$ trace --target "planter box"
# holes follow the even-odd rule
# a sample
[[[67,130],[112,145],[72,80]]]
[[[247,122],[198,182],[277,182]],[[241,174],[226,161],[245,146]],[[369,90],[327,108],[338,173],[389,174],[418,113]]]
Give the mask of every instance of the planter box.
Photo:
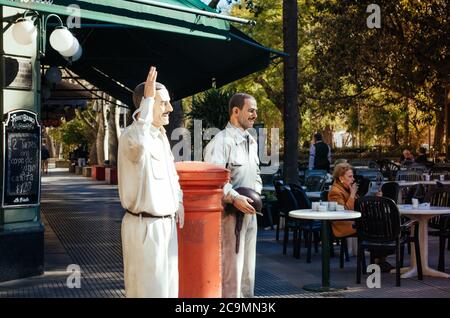
[[[92,167],[92,174],[91,176],[93,180],[96,180],[101,181],[105,180],[105,167],[103,166],[98,166],[96,165]]]
[[[70,168],[70,161],[62,160],[56,160],[55,163],[55,168]]]
[[[79,166],[75,166],[75,174],[78,175],[82,175],[82,170],[83,168]]]
[[[82,175],[86,177],[91,177],[92,175],[92,167],[86,166],[82,168],[84,169],[83,170]]]
[[[106,168],[105,169],[105,180],[106,180],[108,184],[118,184],[117,173],[117,168],[115,167],[108,167]]]

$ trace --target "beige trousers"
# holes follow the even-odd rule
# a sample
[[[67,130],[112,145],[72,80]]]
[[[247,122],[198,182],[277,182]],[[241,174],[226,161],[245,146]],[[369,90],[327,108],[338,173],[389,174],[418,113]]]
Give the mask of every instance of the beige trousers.
[[[255,271],[256,251],[257,229],[257,220],[256,215],[245,214],[240,235],[240,241],[239,252],[237,255],[235,250],[236,246],[236,242],[235,229],[236,219],[234,215],[223,212],[222,215],[222,297],[227,298],[254,297]]]
[[[148,298],[177,298],[179,281],[178,276],[178,248],[176,223],[174,218],[144,218],[126,213],[122,221],[122,240],[124,271],[124,276],[126,297],[139,298],[143,297]]]

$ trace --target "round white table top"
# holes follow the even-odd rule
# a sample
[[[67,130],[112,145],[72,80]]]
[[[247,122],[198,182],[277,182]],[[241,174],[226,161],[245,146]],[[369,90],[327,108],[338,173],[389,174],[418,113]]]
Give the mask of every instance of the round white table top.
[[[450,185],[450,181],[448,180],[441,181],[439,180],[431,180],[429,181],[394,181],[396,182],[400,185],[398,186],[413,186],[418,184],[427,185],[436,185],[436,183],[437,181],[445,185]]]
[[[425,206],[419,206],[419,208],[413,208],[411,204],[402,204],[398,205],[398,207],[400,214],[422,215],[433,215],[450,214],[450,207]]]
[[[349,210],[339,211],[314,211],[310,209],[302,209],[298,210],[294,210],[289,212],[289,216],[295,218],[305,219],[320,220],[334,220],[353,219],[361,217],[360,212],[353,211]]]

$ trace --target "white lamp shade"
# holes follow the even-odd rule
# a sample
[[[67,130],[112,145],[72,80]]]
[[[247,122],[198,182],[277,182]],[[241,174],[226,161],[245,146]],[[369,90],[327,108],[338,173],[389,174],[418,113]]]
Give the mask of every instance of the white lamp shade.
[[[64,51],[60,51],[60,54],[65,57],[70,57],[75,55],[76,54],[80,47],[78,40],[74,37],[74,40],[72,45],[68,50]]]
[[[72,57],[72,61],[76,61],[81,58],[82,54],[83,51],[81,46],[79,46],[79,48],[75,55],[73,56]]]
[[[19,19],[12,27],[12,35],[15,41],[20,44],[23,45],[27,45],[31,44],[36,37],[37,35],[37,30],[32,21],[28,19]]]
[[[62,74],[59,68],[57,67],[50,67],[46,72],[45,77],[48,82],[52,84],[57,84],[61,82],[62,78]]]
[[[50,38],[50,43],[53,48],[57,51],[59,52],[68,51],[72,46],[75,38],[74,37],[71,33],[71,32],[66,29],[68,28],[62,27],[58,27],[51,33]]]
[[[66,57],[66,56],[64,57],[67,61],[74,62],[80,59],[82,55],[82,53],[83,51],[81,46],[79,46],[78,51],[72,56]]]

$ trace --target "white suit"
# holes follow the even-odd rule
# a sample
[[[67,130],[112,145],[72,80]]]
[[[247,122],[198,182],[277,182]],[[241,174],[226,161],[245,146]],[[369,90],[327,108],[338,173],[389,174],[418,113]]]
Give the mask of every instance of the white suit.
[[[140,108],[140,117],[131,125],[125,129],[119,140],[118,161],[118,172],[119,194],[123,208],[135,214],[145,212],[155,216],[173,216],[166,218],[144,217],[126,213],[122,221],[122,238],[125,288],[127,297],[178,297],[178,252],[176,224],[174,217],[182,201],[182,194],[179,184],[173,158],[164,128],[158,129],[151,125],[152,121],[153,98],[147,98],[142,100]]]
[[[239,194],[232,188],[248,187],[260,194],[262,187],[257,150],[257,143],[250,134],[228,123],[227,127],[216,135],[206,147],[204,157],[205,161],[223,166],[231,171],[230,182],[224,186],[224,203],[231,203],[233,197]],[[257,227],[256,215],[245,214],[240,235],[239,254],[235,252],[236,242],[235,228],[236,220],[235,216],[222,213],[222,296],[227,298],[254,297]]]

